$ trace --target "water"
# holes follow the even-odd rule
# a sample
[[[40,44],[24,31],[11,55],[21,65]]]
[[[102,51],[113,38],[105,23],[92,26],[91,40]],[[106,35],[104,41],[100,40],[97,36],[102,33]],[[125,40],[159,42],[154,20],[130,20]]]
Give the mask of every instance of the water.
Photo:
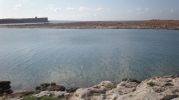
[[[32,89],[41,83],[46,82],[54,82],[68,86],[82,87],[89,86],[96,84],[102,81],[107,80],[119,82],[123,78],[134,78],[140,80],[154,76],[168,75],[173,74],[179,74],[179,31],[169,30],[141,30],[135,29],[129,30],[125,29],[117,30],[110,29],[106,30],[95,30],[90,29],[80,30],[72,30],[50,29],[0,29],[0,80],[10,80],[12,83],[13,89]]]

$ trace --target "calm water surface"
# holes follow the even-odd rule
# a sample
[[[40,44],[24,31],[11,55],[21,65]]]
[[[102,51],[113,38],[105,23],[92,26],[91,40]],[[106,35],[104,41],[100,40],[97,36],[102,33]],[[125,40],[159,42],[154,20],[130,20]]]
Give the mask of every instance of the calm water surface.
[[[31,89],[43,82],[54,82],[68,86],[75,86],[80,87],[89,86],[97,83],[104,80],[119,81],[123,78],[134,78],[140,80],[154,76],[166,75],[175,74],[179,74],[179,31],[163,30],[128,30],[124,29],[120,30],[114,30],[110,29],[106,30],[93,30],[89,29],[83,30],[71,30],[49,29],[0,29],[0,80],[10,80],[14,89]]]

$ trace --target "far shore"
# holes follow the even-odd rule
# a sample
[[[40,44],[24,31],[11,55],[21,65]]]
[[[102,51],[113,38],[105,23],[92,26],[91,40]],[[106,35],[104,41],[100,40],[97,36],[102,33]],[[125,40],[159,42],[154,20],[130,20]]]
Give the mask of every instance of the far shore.
[[[0,24],[0,28],[43,28],[66,29],[158,29],[175,30],[179,30],[179,20],[142,20],[144,21],[140,20],[142,21],[81,21],[77,22],[59,23],[29,23],[11,24]]]

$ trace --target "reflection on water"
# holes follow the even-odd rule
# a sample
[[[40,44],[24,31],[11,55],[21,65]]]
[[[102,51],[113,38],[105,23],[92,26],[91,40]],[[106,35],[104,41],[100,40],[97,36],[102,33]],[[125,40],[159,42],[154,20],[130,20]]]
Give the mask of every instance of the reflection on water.
[[[66,85],[67,86],[75,86],[80,87],[92,85],[104,80],[119,81],[123,78],[133,78],[141,80],[152,76],[159,75],[179,74],[179,31],[159,30],[114,30],[110,29],[106,30],[71,30],[49,29],[0,29],[0,80],[8,80],[12,81],[13,89],[31,89],[37,85],[43,82],[51,82],[51,81]]]

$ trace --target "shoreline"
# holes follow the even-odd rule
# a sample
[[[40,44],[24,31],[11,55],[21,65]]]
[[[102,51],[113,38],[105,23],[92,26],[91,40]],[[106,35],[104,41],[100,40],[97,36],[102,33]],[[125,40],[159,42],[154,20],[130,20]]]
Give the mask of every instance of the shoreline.
[[[60,29],[157,29],[174,30],[179,30],[179,20],[146,20],[144,21],[83,21],[79,22],[61,23],[32,23],[24,24],[26,23],[16,24],[4,24],[6,25],[0,24],[0,28],[43,28]]]
[[[27,91],[15,92],[13,93],[10,88],[10,82],[8,81],[0,81],[0,100],[29,100],[25,98],[36,98],[31,100],[35,100],[38,98],[44,98],[42,97],[52,98],[56,98],[51,100],[103,100],[146,100],[144,99],[151,100],[178,100],[179,98],[179,76],[165,76],[161,77],[155,77],[143,80],[144,81],[140,81],[133,79],[124,79],[120,82],[118,83],[114,83],[110,81],[104,81],[96,85],[89,87],[83,88],[79,87],[79,88],[74,87],[70,88],[67,88],[61,85],[57,85],[56,83],[44,83],[39,86],[38,86],[32,91]],[[3,91],[2,87],[6,87],[7,89]]]

